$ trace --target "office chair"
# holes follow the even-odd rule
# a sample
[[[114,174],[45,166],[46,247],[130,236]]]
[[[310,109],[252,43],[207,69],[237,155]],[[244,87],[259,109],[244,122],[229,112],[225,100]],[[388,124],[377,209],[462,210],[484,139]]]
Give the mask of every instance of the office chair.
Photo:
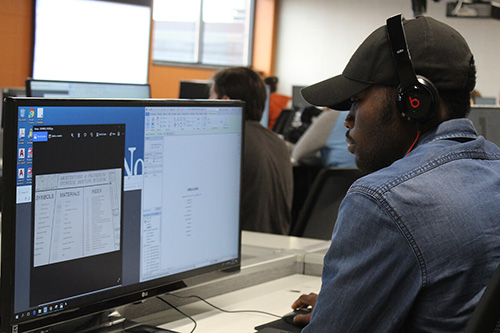
[[[329,240],[332,234],[340,204],[352,183],[364,174],[357,168],[333,168],[324,168],[320,170],[309,192],[296,222],[292,226],[290,235],[311,238]]]
[[[278,134],[284,135],[287,130],[291,127],[291,124],[295,115],[295,111],[291,109],[283,109],[277,119],[272,129],[272,131]]]
[[[478,304],[471,317],[466,328],[465,333],[488,333],[493,332],[495,333],[500,332],[500,264],[495,271],[478,303]]]

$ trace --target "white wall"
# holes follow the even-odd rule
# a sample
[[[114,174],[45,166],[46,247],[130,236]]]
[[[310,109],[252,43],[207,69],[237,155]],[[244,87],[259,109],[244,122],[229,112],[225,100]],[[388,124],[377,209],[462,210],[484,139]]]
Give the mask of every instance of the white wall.
[[[281,0],[279,10],[277,54],[275,72],[279,79],[278,92],[291,96],[291,85],[307,85],[340,74],[358,46],[373,30],[385,24],[386,18],[401,12],[407,19],[412,17],[411,0]],[[434,1],[428,0],[426,14],[452,26],[464,36],[474,54],[478,73],[476,88],[484,96],[500,97],[500,20],[492,19],[446,18],[446,0]]]

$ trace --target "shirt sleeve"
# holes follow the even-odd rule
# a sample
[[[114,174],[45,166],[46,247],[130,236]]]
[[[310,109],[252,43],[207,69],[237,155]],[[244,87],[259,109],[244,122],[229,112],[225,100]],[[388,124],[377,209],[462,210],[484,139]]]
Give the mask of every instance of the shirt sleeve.
[[[406,239],[389,213],[387,207],[365,193],[359,192],[349,192],[341,205],[330,248],[325,256],[322,278],[322,287],[309,325],[302,332],[391,332],[400,330],[421,287],[422,281],[421,271],[415,255]]]
[[[319,159],[319,150],[324,147],[340,113],[336,111],[323,111],[312,123],[309,127],[296,143],[292,151],[292,161],[302,162],[315,157]]]

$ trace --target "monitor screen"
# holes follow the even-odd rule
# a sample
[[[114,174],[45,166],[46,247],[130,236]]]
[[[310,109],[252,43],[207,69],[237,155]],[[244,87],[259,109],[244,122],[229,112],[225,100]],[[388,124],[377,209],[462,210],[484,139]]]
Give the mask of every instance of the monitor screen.
[[[484,136],[488,140],[493,142],[498,146],[500,146],[500,106],[471,106],[471,111],[468,117],[473,123],[479,135]]]
[[[292,107],[297,110],[300,109],[308,107],[312,105],[305,100],[300,92],[302,88],[306,87],[304,86],[293,86],[292,89]]]
[[[151,0],[34,0],[33,68],[32,77],[38,79],[110,82],[133,83],[148,83],[149,52],[151,23]]]
[[[210,94],[210,81],[190,80],[181,80],[180,83],[179,94],[179,98],[184,99],[208,99]]]
[[[111,83],[89,82],[66,81],[48,80],[40,80],[28,78],[26,81],[26,96],[31,97],[67,98],[151,98],[150,84],[131,84]]]
[[[243,127],[243,103],[238,101],[58,99],[14,98],[7,100],[4,149],[1,272],[1,319],[2,331],[25,331],[50,325],[166,292],[170,284],[185,278],[216,270],[240,268],[240,247],[239,206]]]

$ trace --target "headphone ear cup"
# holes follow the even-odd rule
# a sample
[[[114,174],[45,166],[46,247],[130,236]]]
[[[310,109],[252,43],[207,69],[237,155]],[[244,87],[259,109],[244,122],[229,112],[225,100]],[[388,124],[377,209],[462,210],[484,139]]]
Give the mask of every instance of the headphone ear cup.
[[[417,75],[418,84],[404,91],[400,85],[397,89],[397,100],[398,110],[405,119],[415,123],[424,123],[433,117],[436,113],[439,106],[439,95],[435,87],[430,80],[422,76]]]

